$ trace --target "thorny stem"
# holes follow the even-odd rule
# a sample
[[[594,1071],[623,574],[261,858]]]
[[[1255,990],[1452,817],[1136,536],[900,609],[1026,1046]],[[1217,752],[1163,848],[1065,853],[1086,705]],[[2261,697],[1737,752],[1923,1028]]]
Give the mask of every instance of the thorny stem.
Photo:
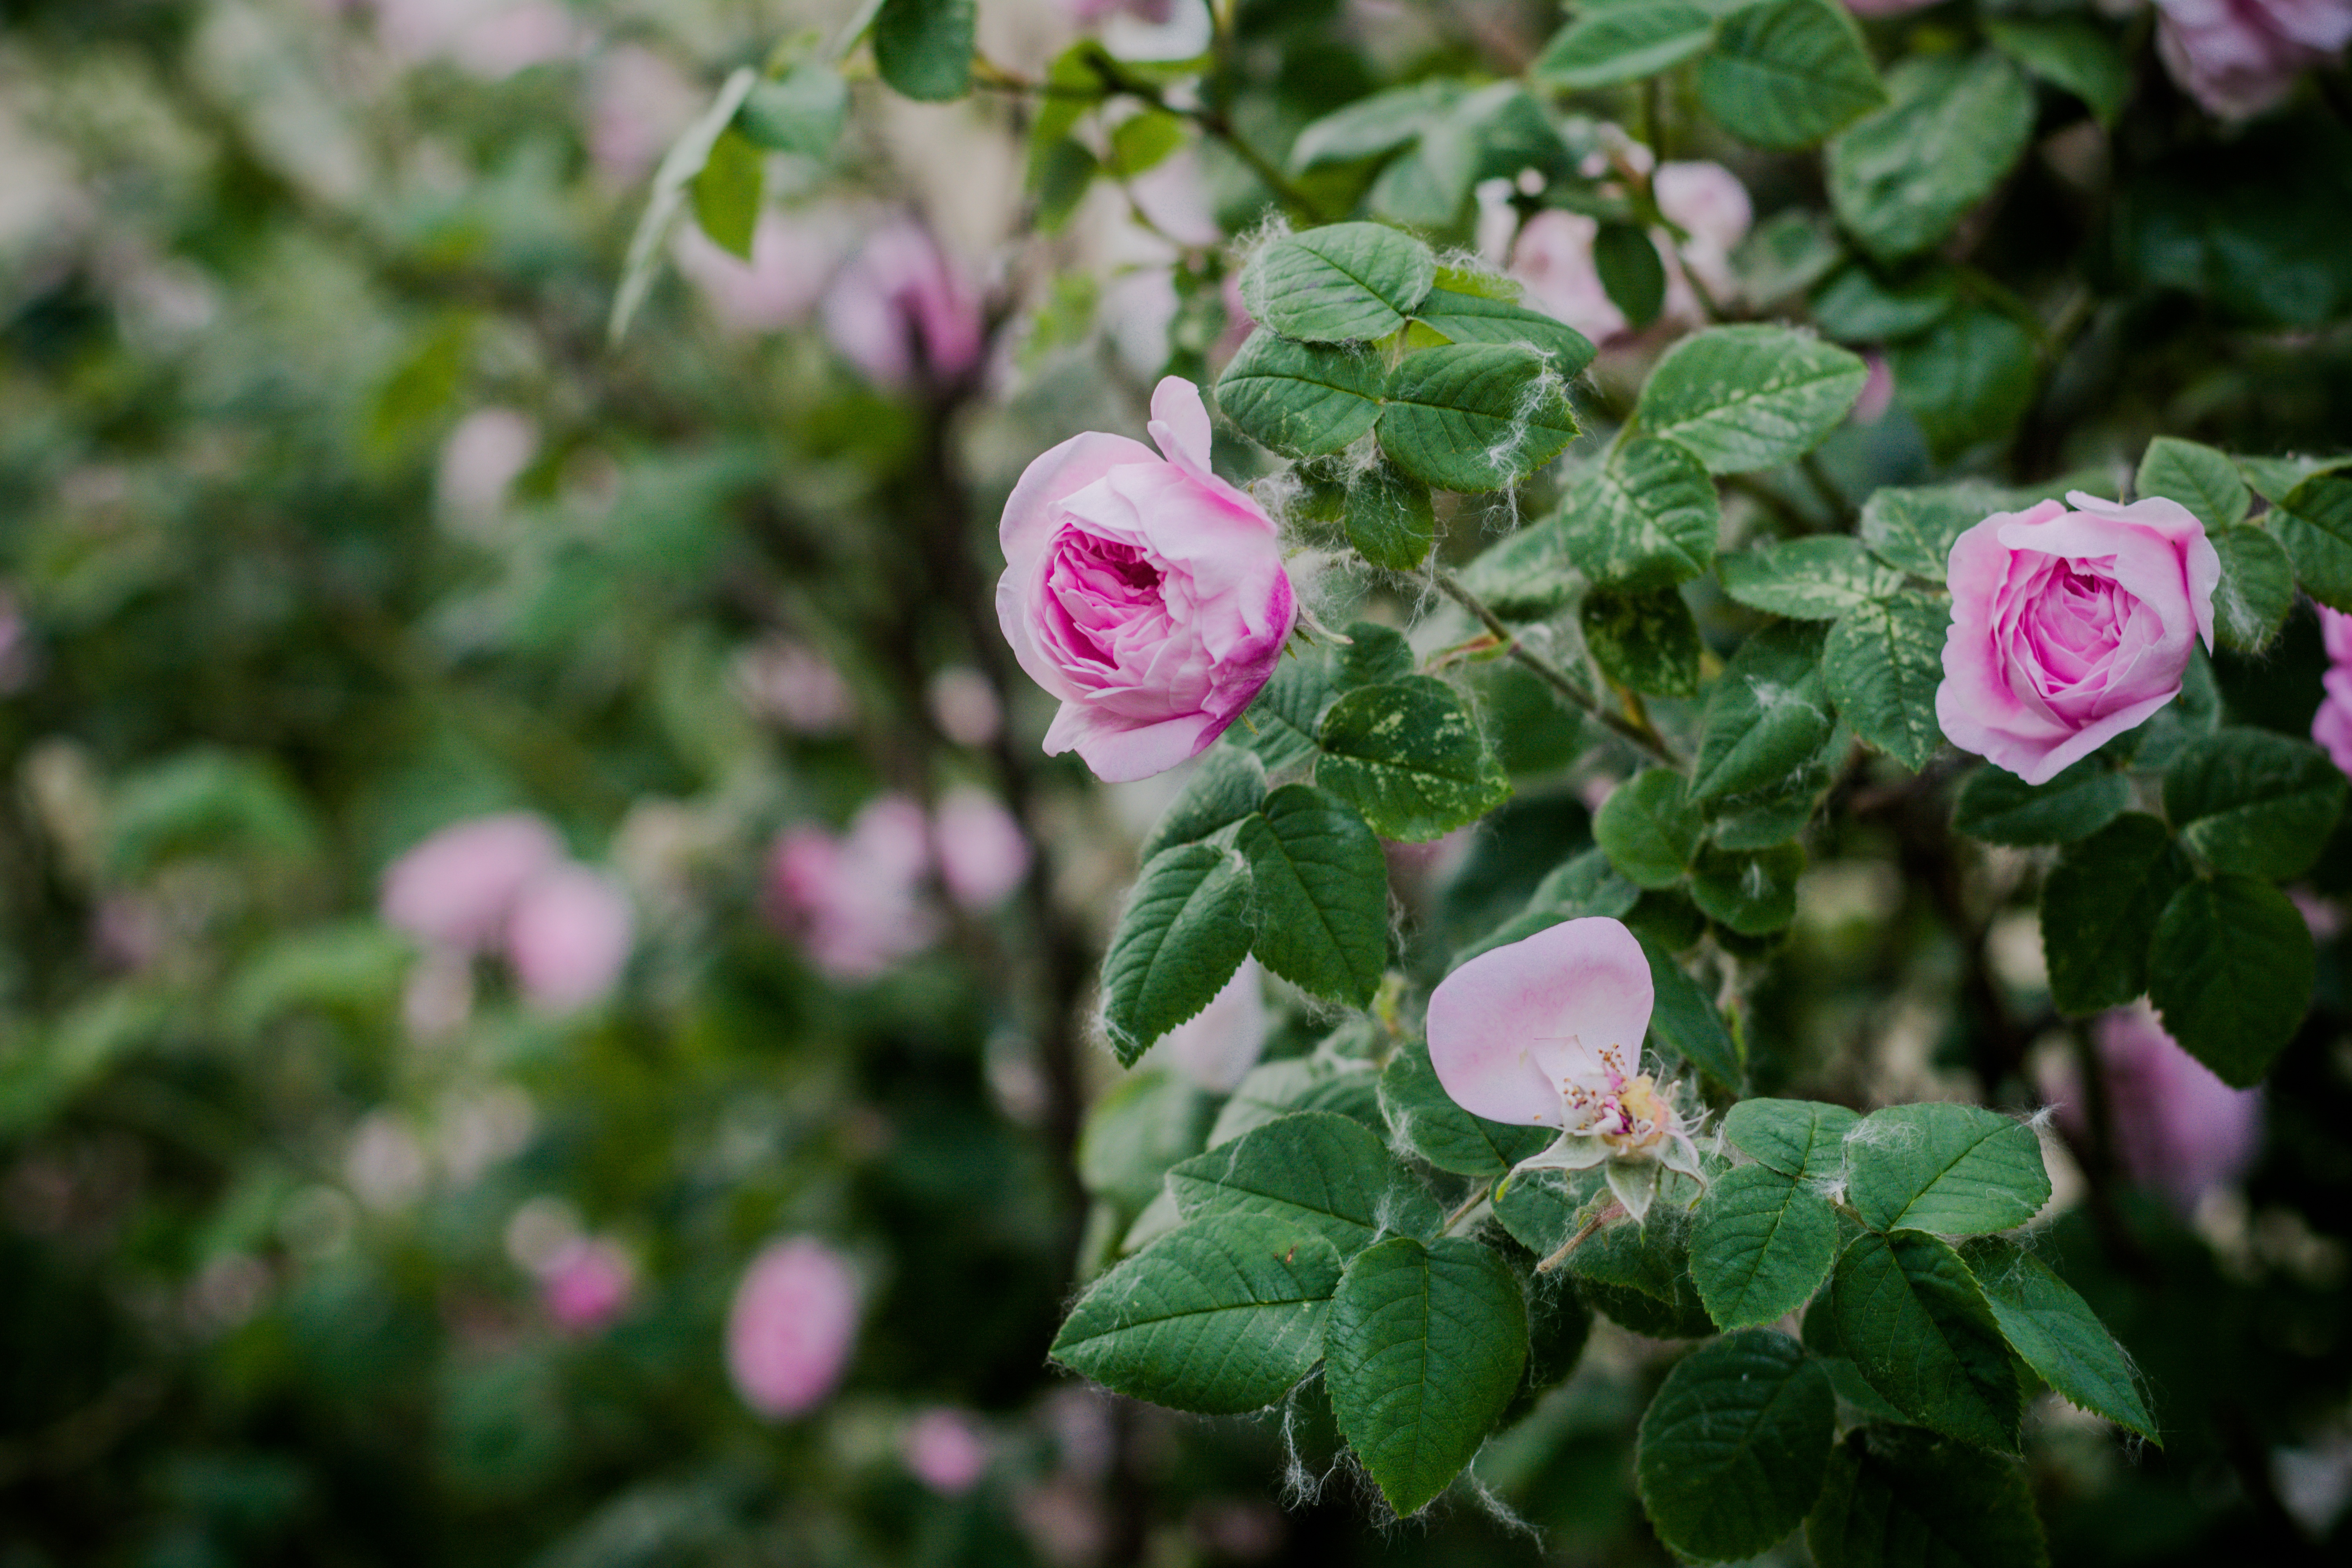
[[[1621,1204],[1613,1200],[1566,1241],[1559,1248],[1536,1265],[1537,1273],[1549,1273],[1562,1264],[1574,1250],[1612,1220],[1624,1215],[1625,1211]]]
[[[1540,679],[1556,692],[1649,757],[1680,772],[1686,763],[1644,717],[1639,721],[1613,710],[1549,659],[1527,647],[1514,631],[1450,572],[1441,567],[1434,574],[1435,586],[1479,621],[1498,640],[1509,657]]]

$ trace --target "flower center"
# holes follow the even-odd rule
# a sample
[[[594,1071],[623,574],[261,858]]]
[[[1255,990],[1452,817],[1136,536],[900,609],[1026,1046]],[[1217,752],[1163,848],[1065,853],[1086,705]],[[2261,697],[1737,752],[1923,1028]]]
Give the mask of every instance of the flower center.
[[[1602,1069],[1595,1081],[1563,1080],[1561,1094],[1569,1110],[1584,1117],[1581,1133],[1601,1137],[1618,1154],[1630,1154],[1653,1147],[1667,1137],[1675,1119],[1673,1087],[1661,1088],[1648,1072],[1627,1075],[1622,1046],[1612,1046],[1599,1052]]]
[[[1139,547],[1073,528],[1065,532],[1049,568],[1047,584],[1067,636],[1066,645],[1072,652],[1108,668],[1119,666],[1119,633],[1141,616],[1164,613],[1163,572]]]

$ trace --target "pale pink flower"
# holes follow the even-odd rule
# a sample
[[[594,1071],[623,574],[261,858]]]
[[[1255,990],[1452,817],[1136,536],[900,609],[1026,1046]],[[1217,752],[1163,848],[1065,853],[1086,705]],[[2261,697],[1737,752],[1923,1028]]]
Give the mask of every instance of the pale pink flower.
[[[1264,1050],[1271,1021],[1263,993],[1263,972],[1255,958],[1245,958],[1234,976],[1197,1016],[1171,1030],[1158,1046],[1165,1059],[1195,1086],[1210,1093],[1229,1093],[1257,1062]]]
[[[540,434],[536,422],[518,409],[493,406],[477,410],[459,422],[443,444],[436,485],[441,508],[453,521],[472,529],[495,518],[503,508],[514,481],[529,468],[540,447]]]
[[[470,952],[485,952],[498,943],[524,889],[561,858],[562,846],[551,827],[536,814],[515,812],[472,819],[441,830],[408,851],[386,872],[380,908],[384,921],[428,944]]]
[[[835,734],[848,728],[856,714],[854,696],[832,662],[820,652],[799,642],[779,639],[761,644],[740,656],[735,669],[737,688],[751,710],[759,717],[780,722],[801,734],[815,735]]]
[[[934,816],[933,847],[941,882],[957,904],[976,913],[995,907],[1018,888],[1026,876],[1032,858],[1031,846],[1018,821],[993,795],[977,788],[963,786],[950,790],[941,797]]]
[[[928,686],[928,700],[931,714],[944,734],[958,744],[976,748],[990,745],[1001,731],[1003,715],[1001,702],[992,683],[981,672],[967,666],[952,666],[939,670]]]
[[[1659,319],[1674,327],[1695,327],[1706,323],[1709,314],[1692,281],[1695,278],[1718,305],[1735,301],[1738,282],[1729,257],[1752,225],[1753,206],[1743,184],[1726,168],[1711,162],[1667,163],[1653,172],[1653,192],[1662,214],[1688,237],[1678,245],[1662,229],[1652,236],[1667,279]],[[1527,220],[1511,249],[1510,275],[1523,283],[1529,301],[1600,344],[1627,333],[1630,323],[1605,291],[1593,257],[1600,223],[1584,215],[1549,208]],[[1621,148],[1621,160],[1638,171],[1648,167],[1649,150],[1627,142]]]
[[[1665,162],[1653,174],[1653,193],[1662,214],[1687,235],[1682,245],[1669,254],[1669,295],[1680,273],[1671,263],[1677,255],[1682,264],[1720,303],[1733,295],[1738,284],[1729,257],[1753,226],[1753,205],[1744,184],[1726,167],[1710,161]]]
[[[985,1435],[972,1415],[950,1407],[933,1407],[921,1413],[908,1426],[901,1438],[901,1454],[909,1471],[929,1489],[944,1497],[957,1497],[969,1491],[982,1479],[990,1463],[990,1447]]]
[[[814,310],[848,243],[849,232],[838,215],[785,211],[771,206],[761,213],[754,228],[751,258],[748,262],[718,246],[692,224],[682,226],[673,249],[678,270],[700,289],[719,322],[734,332],[771,331],[802,321]]]
[[[2318,605],[2316,608],[2330,668],[2323,675],[2324,698],[2314,718],[2311,731],[2313,741],[2326,751],[2338,768],[2352,775],[2352,616]]]
[[[602,998],[614,987],[630,954],[634,938],[634,916],[627,894],[609,877],[584,867],[566,864],[544,873],[526,889],[511,914],[507,931],[508,955],[523,993],[539,1006],[554,1011],[572,1011]]]
[[[1063,443],[1030,463],[1005,506],[999,536],[1008,564],[996,590],[999,622],[1023,668],[1062,705],[1044,742],[1049,755],[1073,750],[1106,782],[1129,782],[1160,773],[1206,749],[1243,711],[1273,673],[1297,612],[1276,525],[1255,500],[1210,470],[1210,420],[1195,386],[1169,376],[1153,395],[1150,432],[1163,457],[1124,437],[1089,431]]]
[[[617,1318],[629,1303],[635,1290],[636,1272],[628,1253],[613,1241],[600,1237],[574,1237],[560,1244],[538,1268],[541,1301],[551,1319],[565,1331],[578,1335],[593,1332]]]
[[[985,345],[979,292],[920,225],[903,217],[877,230],[833,283],[823,300],[825,333],[841,353],[876,383],[892,388],[956,381],[978,366]]]
[[[753,1412],[772,1421],[803,1414],[827,1398],[845,1372],[859,1323],[858,1285],[846,1262],[825,1243],[803,1236],[772,1243],[754,1258],[734,1294],[727,1329],[726,1351],[730,1374],[740,1396]]]
[[[2296,79],[2308,70],[2329,64],[2352,38],[2352,0],[2156,0],[2161,18],[2158,34],[2158,53],[2170,75],[2210,112],[2228,120],[2243,120],[2275,106],[2287,96]]]
[[[589,76],[586,139],[590,158],[609,185],[628,187],[640,183],[700,110],[706,95],[660,56],[639,45],[625,44],[600,53]]]
[[[2263,1120],[2261,1090],[2232,1089],[2176,1043],[2145,1003],[2108,1012],[2098,1019],[2094,1033],[2105,1090],[2115,1154],[2125,1173],[2137,1184],[2162,1192],[2184,1213],[2193,1211],[2207,1191],[2239,1181],[2259,1152]],[[2088,1125],[2072,1063],[2044,1075],[2043,1090],[2065,1126],[2079,1135]]]
[[[839,980],[870,980],[938,939],[940,915],[922,897],[922,882],[930,868],[930,832],[919,805],[901,795],[886,795],[867,804],[843,837],[811,824],[790,829],[780,838],[772,857],[768,889],[770,915],[800,943],[816,967]]]
[[[2324,650],[2330,662],[2340,665],[2352,664],[2352,616],[2322,605],[2315,605],[2322,632]]]
[[[1866,426],[1875,424],[1883,418],[1892,405],[1895,389],[1890,369],[1883,353],[1874,349],[1865,351],[1863,355],[1867,370],[1867,376],[1849,416],[1854,423]]]
[[[1640,1068],[1654,996],[1650,967],[1639,942],[1620,921],[1595,917],[1572,920],[1479,954],[1445,977],[1430,997],[1425,1028],[1432,1063],[1446,1093],[1465,1110],[1493,1121],[1559,1128],[1559,1139],[1517,1168],[1581,1170],[1601,1165],[1612,1193],[1637,1222],[1646,1214],[1663,1167],[1704,1179],[1691,1131],[1676,1106],[1677,1088]]]
[[[2032,784],[2042,784],[2107,742],[2137,727],[2178,695],[2195,641],[2212,647],[2212,597],[2220,577],[2219,557],[2199,521],[2176,501],[2155,496],[2124,506],[2075,490],[2065,503],[2048,500],[2023,512],[1992,514],[1960,536],[1950,550],[1948,583],[1954,605],[1936,706],[1945,736]]]
[[[1524,286],[1527,302],[1557,318],[1598,344],[1628,330],[1627,320],[1607,295],[1594,262],[1594,244],[1599,229],[1598,221],[1589,216],[1554,208],[1535,214],[1522,225],[1511,252],[1510,275]]]

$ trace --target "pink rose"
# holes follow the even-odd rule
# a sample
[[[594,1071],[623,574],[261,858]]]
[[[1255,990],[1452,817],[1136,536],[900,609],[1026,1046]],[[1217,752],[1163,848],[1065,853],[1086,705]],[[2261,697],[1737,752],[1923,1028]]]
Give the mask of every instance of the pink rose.
[[[726,1352],[730,1374],[743,1403],[765,1418],[779,1419],[803,1414],[829,1395],[845,1371],[857,1329],[859,1300],[856,1282],[845,1260],[825,1244],[804,1236],[772,1244],[755,1258],[735,1292],[727,1328]]]
[[[1127,437],[1091,431],[1065,442],[1031,462],[1007,503],[999,535],[1008,564],[996,590],[999,622],[1023,668],[1063,704],[1044,742],[1048,755],[1074,750],[1107,782],[1129,782],[1160,773],[1208,748],[1244,710],[1273,673],[1297,612],[1276,525],[1254,500],[1210,471],[1210,419],[1194,385],[1169,376],[1153,394],[1150,430],[1165,458]]]
[[[811,824],[790,829],[778,842],[770,866],[768,895],[772,918],[800,942],[815,966],[836,980],[869,980],[929,944],[939,935],[940,916],[922,898],[921,884],[930,867],[930,833],[920,808],[903,795],[884,795],[864,807],[843,837]]]
[[[407,852],[386,872],[380,909],[385,922],[429,944],[471,952],[486,951],[498,942],[524,889],[561,858],[562,847],[551,826],[534,813],[508,813],[471,820],[441,830]]]
[[[731,332],[776,331],[802,321],[815,308],[851,237],[839,215],[808,211],[790,213],[771,206],[761,212],[756,223],[749,262],[724,249],[692,225],[682,226],[673,250],[678,269],[701,290],[719,322]]]
[[[2314,742],[2326,751],[2338,768],[2352,775],[2352,616],[2319,605],[2317,610],[2330,667],[2323,675],[2324,699],[2314,718],[2311,733]]]
[[[1032,857],[1029,842],[1018,821],[992,794],[967,786],[950,790],[941,798],[934,816],[933,845],[941,882],[958,905],[978,912],[995,907],[1018,888],[1028,871]]]
[[[2095,1037],[2116,1160],[2134,1183],[2163,1192],[2184,1213],[2193,1211],[2207,1191],[2239,1181],[2259,1151],[2262,1127],[2262,1091],[2232,1089],[2178,1045],[2145,1003],[2106,1013],[2096,1022]],[[2042,1087],[2063,1122],[2078,1134],[2086,1125],[2072,1063],[2049,1076]]]
[[[1849,416],[1853,423],[1867,426],[1875,424],[1885,416],[1893,402],[1895,388],[1889,366],[1883,353],[1874,349],[1863,353],[1868,374]]]
[[[2352,37],[2352,0],[2156,0],[2161,17],[2158,37],[2158,52],[2172,78],[2211,113],[2230,121],[2248,118],[2279,103],[2305,71],[2328,63]]]
[[[879,385],[905,389],[921,381],[953,382],[977,367],[985,346],[980,300],[976,289],[941,251],[929,232],[910,219],[899,219],[876,231],[839,276],[823,301],[825,333],[841,353]]]
[[[990,1461],[989,1445],[977,1422],[965,1412],[945,1407],[934,1407],[920,1414],[908,1427],[902,1437],[902,1455],[909,1471],[927,1487],[941,1496],[955,1497],[970,1491],[984,1475]]]
[[[627,1254],[609,1240],[577,1236],[561,1244],[539,1269],[541,1300],[551,1318],[569,1333],[589,1333],[604,1326],[623,1312],[634,1294],[636,1274]]]
[[[1264,997],[1261,967],[1255,958],[1245,958],[1234,976],[1197,1016],[1171,1030],[1159,1047],[1166,1059],[1200,1089],[1212,1093],[1229,1093],[1256,1063],[1264,1050],[1271,1020]]]
[[[1662,214],[1689,237],[1678,248],[1662,229],[1653,236],[1667,277],[1660,320],[1680,326],[1702,326],[1708,315],[1691,280],[1695,277],[1719,304],[1734,298],[1738,280],[1729,256],[1752,225],[1753,208],[1745,187],[1731,172],[1714,163],[1665,163],[1653,174],[1653,192]],[[1510,274],[1525,285],[1530,301],[1599,343],[1626,334],[1631,326],[1602,286],[1592,253],[1600,224],[1585,215],[1549,208],[1527,220],[1513,247]],[[1636,169],[1647,167],[1648,149],[1629,142],[1623,147],[1626,163]]]
[[[2213,646],[2212,597],[2221,575],[2218,556],[2197,519],[2177,502],[2154,496],[2126,506],[2076,491],[2067,497],[2074,510],[2053,500],[2018,513],[1994,513],[1962,534],[1950,550],[1948,574],[1953,611],[1937,699],[1937,720],[1948,739],[2033,784],[2041,784],[2113,738],[2139,725],[2178,694],[2196,638]]]
[[[612,989],[629,958],[634,938],[634,918],[627,895],[608,877],[584,867],[566,864],[547,872],[530,885],[514,908],[507,931],[508,955],[522,991],[537,1006],[554,1011],[573,1010],[599,999]]]

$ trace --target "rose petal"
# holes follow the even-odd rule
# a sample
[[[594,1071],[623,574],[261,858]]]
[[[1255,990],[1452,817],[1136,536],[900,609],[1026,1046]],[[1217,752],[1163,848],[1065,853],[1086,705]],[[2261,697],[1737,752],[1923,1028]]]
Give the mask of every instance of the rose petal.
[[[1621,921],[1594,916],[1570,921],[1472,958],[1443,981],[1431,997],[1425,1026],[1433,1065],[1447,1093],[1465,1109],[1489,1120],[1519,1124],[1563,1125],[1559,1082],[1577,1060],[1612,1046],[1622,1046],[1632,1061],[1642,1049],[1654,1005],[1653,980],[1641,944]]]

